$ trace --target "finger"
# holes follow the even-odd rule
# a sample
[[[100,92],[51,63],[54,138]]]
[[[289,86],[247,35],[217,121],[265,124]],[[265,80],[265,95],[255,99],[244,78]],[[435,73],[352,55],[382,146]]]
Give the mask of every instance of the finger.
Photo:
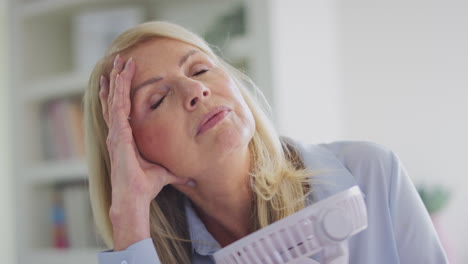
[[[191,187],[195,187],[196,184],[195,181],[192,180],[188,178],[179,177],[174,175],[170,173],[168,175],[168,184],[179,185],[186,185]]]
[[[128,119],[131,109],[130,95],[131,83],[135,70],[134,60],[130,57],[125,64],[123,69],[115,78],[114,89],[114,93],[112,103],[112,116],[115,116],[114,120],[118,122],[124,122],[128,123]]]
[[[111,114],[109,115],[109,119],[111,123],[111,125],[118,124],[124,124],[124,122],[128,122],[127,118],[128,114],[125,114],[124,111],[122,102],[123,92],[123,85],[122,78],[121,74],[117,74],[114,85],[114,94],[112,100],[110,104],[110,108]]]
[[[142,156],[137,147],[135,143],[132,143],[133,147],[138,162],[141,168],[147,171],[157,170],[159,175],[158,179],[161,181],[162,187],[169,184],[186,185],[191,187],[195,187],[195,182],[188,178],[178,177],[168,169],[161,165],[147,160]]]
[[[149,168],[150,170],[156,166],[160,168],[161,169],[160,171],[162,179],[164,186],[170,184],[186,185],[191,180],[188,178],[176,176],[173,172],[166,167],[162,165],[149,161],[145,159],[141,155],[137,155],[140,162],[140,164],[146,164],[141,167],[145,166]]]
[[[119,54],[118,53],[114,59],[114,65],[109,76],[109,92],[108,101],[110,105],[113,101],[114,93],[115,81],[117,76],[122,70],[123,64],[122,59],[121,59]]]
[[[135,72],[135,65],[132,57],[130,58],[129,58],[125,64],[124,68],[120,75],[121,76],[122,84],[123,91],[122,102],[125,112],[126,115],[129,116],[131,109],[130,91],[131,89],[131,82]]]
[[[107,99],[109,90],[109,84],[107,80],[104,76],[101,75],[100,80],[100,85],[99,96],[101,104],[103,117],[107,125],[109,125],[108,122],[108,103]]]

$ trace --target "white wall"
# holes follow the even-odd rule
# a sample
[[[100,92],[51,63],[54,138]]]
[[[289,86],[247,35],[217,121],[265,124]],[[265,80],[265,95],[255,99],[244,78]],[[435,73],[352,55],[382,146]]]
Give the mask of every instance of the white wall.
[[[14,263],[14,255],[13,226],[12,193],[11,191],[13,186],[10,171],[11,171],[8,147],[10,123],[9,118],[9,107],[8,102],[9,96],[7,86],[8,69],[7,64],[7,54],[6,50],[7,42],[7,33],[6,0],[0,0],[0,150],[0,206],[1,210],[0,217],[0,232],[1,236],[0,243],[0,255],[3,263]]]
[[[387,146],[399,155],[415,183],[443,184],[452,190],[452,199],[441,216],[447,252],[453,263],[468,263],[468,229],[465,225],[468,221],[468,213],[466,209],[468,178],[466,167],[468,137],[468,2],[453,0],[337,1],[271,0],[271,58],[273,71],[272,80],[275,90],[275,104],[280,133],[309,142],[321,142],[341,139],[373,141]]]
[[[307,142],[321,142],[333,140],[342,136],[342,98],[341,81],[338,75],[338,69],[336,51],[335,7],[333,1],[323,0],[312,1],[308,0],[272,0],[271,5],[271,18],[272,82],[276,92],[274,96],[279,130],[282,135],[286,135]]]
[[[468,174],[466,170],[468,142],[468,2],[451,0],[427,1],[406,1],[340,1],[338,12],[339,32],[339,50],[341,56],[345,93],[344,107],[346,134],[346,138],[369,140],[384,144],[394,150],[402,159],[415,183],[444,184],[452,190],[453,196],[448,208],[444,211],[442,217],[447,236],[451,237],[452,248],[447,253],[458,256],[452,263],[468,263],[468,227],[468,212],[466,204],[468,200]]]

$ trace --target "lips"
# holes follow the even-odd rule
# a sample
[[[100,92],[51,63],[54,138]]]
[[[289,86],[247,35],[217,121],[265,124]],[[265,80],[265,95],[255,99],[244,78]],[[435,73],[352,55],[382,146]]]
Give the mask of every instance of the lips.
[[[197,135],[202,133],[215,125],[225,117],[231,110],[229,107],[222,105],[215,107],[210,111],[206,114],[204,115],[199,124],[197,131]]]

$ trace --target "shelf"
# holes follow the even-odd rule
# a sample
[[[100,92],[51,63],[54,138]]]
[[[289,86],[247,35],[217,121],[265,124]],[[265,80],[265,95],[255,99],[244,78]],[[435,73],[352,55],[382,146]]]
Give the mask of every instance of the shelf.
[[[44,16],[49,16],[54,13],[57,15],[66,15],[75,11],[83,7],[102,6],[110,3],[117,4],[130,4],[124,0],[115,1],[115,0],[52,0],[29,0],[17,5],[15,8],[19,18],[26,19],[39,17]]]
[[[72,72],[48,79],[33,81],[29,81],[23,84],[22,87],[25,92],[23,98],[25,102],[37,102],[64,96],[79,94],[84,92],[88,84],[89,74]]]
[[[76,181],[83,180],[87,180],[87,166],[83,160],[68,160],[66,161],[62,161],[44,162],[30,167],[25,170],[24,174],[26,183],[31,184],[46,184],[63,183]]]
[[[18,13],[20,17],[25,18],[43,15],[49,14],[51,12],[58,11],[56,10],[70,9],[79,5],[94,2],[91,0],[69,0],[65,1],[61,0],[37,0],[28,2],[18,5]]]
[[[98,249],[100,248],[93,249],[89,248],[89,249],[83,248],[85,249],[66,249],[62,250],[56,249],[48,249],[34,250],[24,256],[24,263],[45,264],[61,264],[65,263],[70,264],[79,264],[86,263],[92,264],[97,263],[97,253],[102,251],[106,249]]]

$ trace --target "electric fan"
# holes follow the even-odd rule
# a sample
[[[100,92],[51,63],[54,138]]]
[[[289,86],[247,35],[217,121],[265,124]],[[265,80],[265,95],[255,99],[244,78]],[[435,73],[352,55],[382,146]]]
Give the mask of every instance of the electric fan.
[[[253,233],[225,247],[214,254],[214,259],[217,264],[309,264],[319,263],[309,257],[321,252],[321,264],[348,264],[348,239],[352,236],[367,228],[367,213],[362,192],[357,185],[346,190],[319,201],[291,215]]]

